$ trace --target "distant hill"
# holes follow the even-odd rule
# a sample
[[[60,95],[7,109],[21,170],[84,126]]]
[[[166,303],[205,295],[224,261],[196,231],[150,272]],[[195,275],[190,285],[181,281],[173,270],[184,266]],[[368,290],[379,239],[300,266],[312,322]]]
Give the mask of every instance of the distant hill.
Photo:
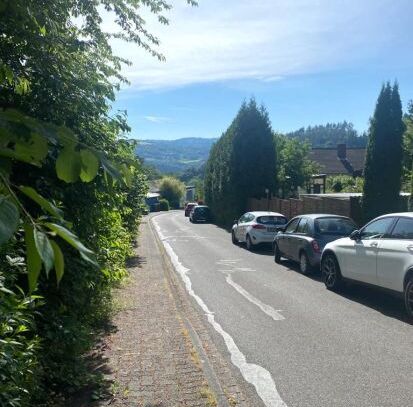
[[[181,173],[189,168],[193,167],[197,168],[203,165],[207,161],[210,149],[217,139],[197,138],[184,138],[175,140],[138,140],[138,145],[136,149],[137,156],[143,159],[145,163],[154,167],[163,173]]]

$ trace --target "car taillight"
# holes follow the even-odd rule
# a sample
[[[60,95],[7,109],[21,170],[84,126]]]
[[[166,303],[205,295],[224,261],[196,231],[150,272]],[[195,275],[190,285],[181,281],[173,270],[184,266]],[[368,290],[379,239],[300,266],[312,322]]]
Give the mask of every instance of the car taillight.
[[[314,252],[319,253],[320,251],[320,247],[317,241],[315,240],[314,239],[311,243],[312,245],[312,249],[313,247]]]
[[[256,224],[252,225],[252,228],[257,229],[265,229],[267,228],[263,225],[259,224]]]

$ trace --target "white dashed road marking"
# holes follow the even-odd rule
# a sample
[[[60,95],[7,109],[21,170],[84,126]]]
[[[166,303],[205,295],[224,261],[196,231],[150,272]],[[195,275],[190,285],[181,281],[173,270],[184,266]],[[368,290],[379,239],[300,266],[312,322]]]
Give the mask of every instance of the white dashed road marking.
[[[243,377],[254,386],[259,396],[267,407],[288,407],[278,392],[274,381],[269,371],[259,365],[247,362],[245,356],[240,350],[233,339],[222,327],[215,319],[213,311],[212,313],[205,303],[194,291],[192,287],[192,283],[188,275],[189,269],[183,266],[175,252],[167,241],[155,219],[151,219],[176,271],[178,272],[189,294],[194,298],[206,315],[209,322],[213,327],[223,338],[227,348],[231,356],[231,360],[234,365],[238,367]]]

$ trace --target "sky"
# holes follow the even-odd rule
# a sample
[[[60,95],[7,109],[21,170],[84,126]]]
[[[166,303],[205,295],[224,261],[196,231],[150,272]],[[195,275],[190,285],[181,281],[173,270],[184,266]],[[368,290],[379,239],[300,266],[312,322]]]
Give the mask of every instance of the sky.
[[[124,67],[123,73],[131,83],[119,91],[113,110],[126,110],[132,131],[128,137],[140,139],[175,139],[185,137],[219,137],[231,123],[243,101],[252,97],[267,107],[274,131],[287,132],[306,126],[346,120],[353,123],[358,132],[367,130],[379,91],[384,81],[398,80],[404,111],[413,97],[413,55],[411,43],[413,36],[413,0],[199,0],[199,7],[187,6],[185,0],[170,0],[174,8],[166,14],[171,23],[167,26],[159,24],[155,18],[144,12],[148,30],[160,39],[159,50],[167,59],[163,63],[134,44],[113,40],[114,53],[130,60],[133,65]],[[110,15],[104,15],[104,23],[109,31],[115,27]]]

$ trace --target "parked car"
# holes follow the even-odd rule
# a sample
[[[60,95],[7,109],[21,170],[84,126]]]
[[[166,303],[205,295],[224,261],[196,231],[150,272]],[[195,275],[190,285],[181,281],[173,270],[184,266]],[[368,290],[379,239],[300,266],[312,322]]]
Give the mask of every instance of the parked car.
[[[211,216],[210,211],[208,206],[202,205],[198,205],[194,206],[189,216],[190,221],[194,223],[199,222],[207,222],[211,220]]]
[[[248,212],[243,215],[237,220],[235,220],[232,229],[232,241],[235,245],[240,242],[245,242],[248,250],[253,250],[254,246],[263,243],[272,243],[273,239],[277,232],[279,227],[283,227],[287,222],[287,218],[283,215],[279,213],[273,212],[255,211],[257,212]]]
[[[190,213],[194,207],[198,205],[196,202],[190,202],[185,205],[184,214],[185,212],[185,217],[189,217]]]
[[[273,245],[275,262],[280,263],[282,256],[299,263],[301,273],[308,274],[320,265],[321,254],[324,247],[327,243],[351,234],[357,228],[354,222],[350,218],[342,216],[325,214],[309,214],[295,217],[275,236]]]
[[[328,289],[335,290],[339,288],[344,279],[365,283],[384,288],[403,295],[406,309],[409,316],[413,318],[413,212],[408,213],[401,213],[389,214],[376,218],[359,230],[355,230],[349,237],[337,240],[326,245],[322,254],[321,269],[324,282]]]

